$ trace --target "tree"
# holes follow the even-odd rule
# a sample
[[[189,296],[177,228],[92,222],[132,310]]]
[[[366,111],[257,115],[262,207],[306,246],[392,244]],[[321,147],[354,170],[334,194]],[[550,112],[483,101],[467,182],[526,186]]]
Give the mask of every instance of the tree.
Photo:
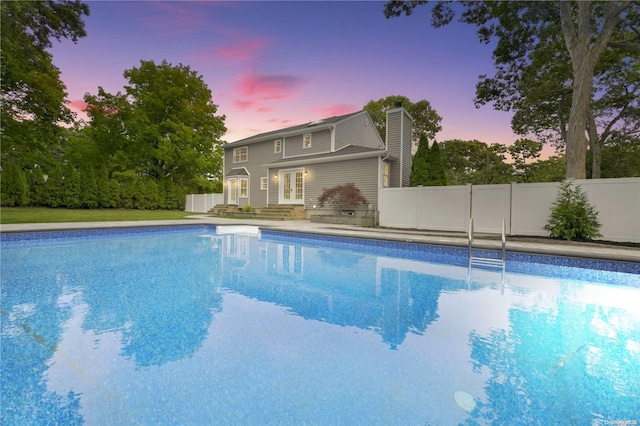
[[[178,187],[180,193],[199,192],[210,188],[211,184],[207,177],[214,176],[218,181],[222,181],[222,143],[220,139],[226,130],[224,123],[225,116],[216,116],[217,107],[212,101],[212,94],[200,75],[183,65],[174,66],[164,61],[159,65],[151,61],[141,61],[140,67],[127,70],[123,73],[129,84],[125,88],[125,94],[112,95],[99,88],[97,95],[86,95],[87,111],[92,120],[90,124],[91,138],[95,141],[102,161],[106,162],[113,172],[154,180],[162,188],[166,187],[165,183]],[[126,195],[127,205],[133,201]]]
[[[367,205],[369,204],[367,200],[361,193],[359,189],[352,183],[348,183],[343,185],[339,185],[329,188],[324,188],[322,193],[318,198],[318,204],[320,208],[327,204],[337,206],[340,208],[349,207],[356,207],[360,205]]]
[[[497,73],[492,85],[481,82],[478,87],[479,92],[484,91],[494,97],[498,109],[509,108],[523,72],[528,69],[534,56],[549,48],[549,40],[558,41],[551,34],[555,31],[562,34],[571,69],[570,104],[566,125],[567,178],[586,178],[586,135],[590,119],[590,107],[594,86],[594,77],[598,62],[607,48],[636,53],[640,51],[640,33],[637,28],[640,5],[632,1],[596,3],[590,1],[572,2],[512,2],[508,1],[488,2],[463,1],[462,21],[478,26],[478,34],[482,42],[489,43],[493,37],[497,39],[494,56]],[[385,14],[388,18],[404,14],[410,15],[416,7],[426,3],[422,0],[407,1],[391,1],[386,4]],[[433,9],[432,24],[437,27],[448,24],[456,14],[448,2],[438,2]],[[551,58],[558,62],[555,56],[546,56],[547,61]]]
[[[446,175],[442,158],[440,150],[439,145],[435,140],[432,145],[427,154],[427,161],[429,173],[429,177],[427,185],[432,186],[443,186],[447,185]]]
[[[425,135],[421,135],[417,150],[412,159],[412,168],[410,176],[410,186],[412,187],[428,185],[429,176],[428,163],[428,154],[429,150],[428,141]]]
[[[91,209],[96,208],[99,206],[97,182],[93,166],[89,165],[84,168],[84,172],[81,174],[80,187],[80,201],[81,207]]]
[[[2,123],[0,134],[2,141],[2,163],[11,162],[30,168],[37,164],[50,163],[49,145],[57,142],[58,122],[70,122],[72,116],[70,111],[64,104],[66,88],[59,78],[60,72],[52,62],[52,55],[45,50],[53,45],[50,40],[68,38],[75,42],[86,35],[82,15],[89,15],[89,7],[79,1],[62,0],[58,1],[3,1],[0,5],[1,14],[0,63],[0,78],[2,82],[1,98],[2,104],[0,119]]]
[[[41,167],[34,167],[34,169],[27,174],[27,182],[29,186],[30,198],[29,204],[33,206],[45,206],[45,201],[44,184],[45,182],[43,173]]]
[[[17,164],[9,163],[2,172],[0,182],[2,190],[2,194],[1,205],[11,207],[18,206],[26,206],[29,202],[29,188],[24,173]]]
[[[435,140],[430,149],[427,141],[426,136],[422,135],[416,153],[413,158],[410,180],[410,186],[444,186],[447,184],[446,175],[438,143]]]
[[[509,146],[508,151],[512,159],[514,168],[514,173],[520,182],[530,182],[531,176],[530,170],[532,165],[531,162],[527,163],[528,160],[538,159],[543,148],[542,143],[527,139],[518,139],[513,145]]]
[[[504,161],[506,149],[503,145],[497,144],[490,145],[476,140],[469,141],[457,140],[443,141],[440,146],[447,182],[453,185],[460,185],[469,183],[476,184],[487,184],[508,183],[511,179],[512,167]]]
[[[442,119],[432,107],[427,100],[421,100],[415,103],[411,102],[407,97],[397,95],[379,99],[376,101],[370,100],[362,109],[368,111],[376,128],[381,136],[382,140],[386,140],[386,111],[395,108],[400,103],[409,113],[414,120],[412,134],[412,141],[414,145],[419,145],[420,135],[424,135],[429,139],[435,138],[435,134],[442,129],[440,124]]]
[[[545,160],[540,160],[528,165],[527,170],[528,175],[527,182],[559,182],[564,180],[565,174],[566,162],[563,156],[552,156]]]
[[[544,229],[550,232],[550,237],[559,239],[585,241],[602,236],[599,230],[601,225],[598,219],[598,213],[590,203],[586,194],[579,185],[575,185],[570,181],[564,181],[561,185],[557,198],[552,205],[550,215]]]

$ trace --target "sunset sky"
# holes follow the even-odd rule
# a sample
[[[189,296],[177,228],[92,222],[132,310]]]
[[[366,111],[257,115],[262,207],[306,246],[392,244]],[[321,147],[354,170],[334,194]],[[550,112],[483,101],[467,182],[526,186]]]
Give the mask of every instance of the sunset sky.
[[[405,95],[414,103],[425,98],[443,118],[437,140],[458,139],[476,139],[489,143],[509,144],[517,139],[510,129],[510,113],[494,111],[489,105],[476,110],[472,103],[479,74],[493,75],[492,47],[480,44],[472,26],[456,23],[440,29],[431,28],[429,6],[420,8],[410,17],[385,19],[383,1],[281,1],[194,2],[126,1],[88,1],[92,14],[85,18],[87,36],[75,44],[69,41],[55,42],[51,52],[66,86],[71,109],[81,112],[84,93],[96,94],[99,86],[113,94],[124,89],[124,70],[140,66],[140,59],[187,65],[201,75],[212,92],[219,114],[225,115],[228,130],[223,139],[232,142],[259,133],[360,110],[369,101],[392,95]]]

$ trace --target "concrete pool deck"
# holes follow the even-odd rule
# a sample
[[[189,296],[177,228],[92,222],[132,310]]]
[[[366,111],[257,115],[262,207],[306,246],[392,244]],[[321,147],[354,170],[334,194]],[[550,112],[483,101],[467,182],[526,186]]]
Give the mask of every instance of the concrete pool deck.
[[[280,231],[318,234],[342,237],[360,238],[465,247],[469,246],[467,233],[434,231],[410,229],[372,228],[311,222],[307,220],[282,222],[245,219],[229,219],[212,217],[204,215],[194,215],[185,220],[137,221],[107,222],[36,223],[32,224],[8,224],[0,226],[0,232],[18,232],[55,231],[128,227],[179,225],[247,225]],[[585,258],[640,263],[640,247],[634,247],[602,243],[562,241],[536,237],[507,237],[506,246],[507,251],[559,256]],[[500,236],[491,234],[475,234],[474,239],[474,248],[482,248],[500,250],[501,246]]]

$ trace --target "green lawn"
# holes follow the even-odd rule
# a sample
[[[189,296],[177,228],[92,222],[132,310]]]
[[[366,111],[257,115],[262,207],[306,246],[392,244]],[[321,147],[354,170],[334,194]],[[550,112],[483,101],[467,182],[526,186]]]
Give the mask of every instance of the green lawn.
[[[37,223],[74,222],[130,221],[153,220],[169,220],[184,219],[190,215],[194,215],[194,213],[181,211],[169,210],[138,210],[116,209],[63,209],[41,208],[13,208],[3,207],[0,211],[0,224]]]

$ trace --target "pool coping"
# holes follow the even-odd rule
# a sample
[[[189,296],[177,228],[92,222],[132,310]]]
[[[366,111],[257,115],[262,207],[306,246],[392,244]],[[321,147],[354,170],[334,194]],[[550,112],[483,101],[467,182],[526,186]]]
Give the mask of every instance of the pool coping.
[[[444,233],[435,231],[380,228],[366,228],[348,225],[323,224],[307,221],[286,221],[282,222],[217,218],[195,215],[186,220],[129,221],[113,222],[83,222],[16,224],[0,225],[0,233],[57,231],[162,226],[191,225],[242,225],[257,226],[262,229],[352,238],[457,247],[468,247],[468,239],[465,233]],[[614,247],[595,243],[578,243],[554,240],[542,242],[536,241],[521,241],[507,237],[506,250],[512,252],[538,254],[567,257],[640,263],[640,248],[617,246]],[[501,242],[491,235],[477,235],[474,241],[474,249],[500,250]]]

